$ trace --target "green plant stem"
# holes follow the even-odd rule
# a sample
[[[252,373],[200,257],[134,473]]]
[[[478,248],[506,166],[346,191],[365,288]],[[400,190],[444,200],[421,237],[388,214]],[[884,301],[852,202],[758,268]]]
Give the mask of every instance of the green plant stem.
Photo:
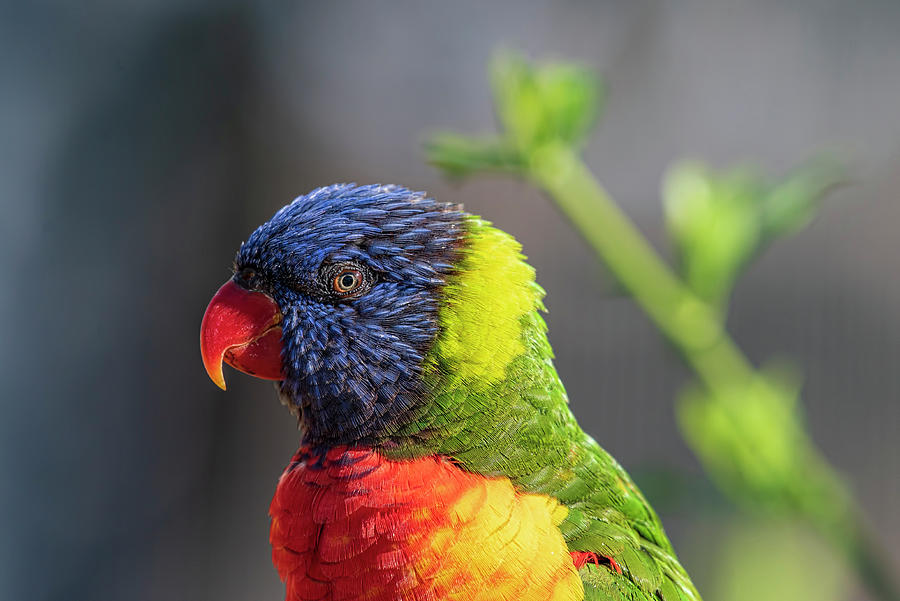
[[[730,397],[730,391],[747,387],[756,374],[754,368],[721,327],[718,313],[693,294],[657,255],[638,230],[599,184],[574,151],[563,145],[547,145],[534,152],[529,167],[530,177],[551,196],[572,224],[597,253],[599,257],[668,338],[679,349],[707,387],[724,398]]]
[[[715,398],[728,405],[740,397],[736,392],[747,389],[758,376],[755,368],[723,329],[719,314],[690,291],[659,256],[586,167],[575,149],[560,143],[544,145],[530,153],[524,174],[548,194],[612,273],[683,356]],[[824,515],[805,515],[816,529],[839,548],[871,592],[886,601],[900,601],[891,573],[838,477],[810,442],[808,462],[808,490],[829,509]],[[804,514],[807,498],[794,498],[793,503],[796,510]],[[734,410],[728,412],[733,420],[740,420],[740,411]]]

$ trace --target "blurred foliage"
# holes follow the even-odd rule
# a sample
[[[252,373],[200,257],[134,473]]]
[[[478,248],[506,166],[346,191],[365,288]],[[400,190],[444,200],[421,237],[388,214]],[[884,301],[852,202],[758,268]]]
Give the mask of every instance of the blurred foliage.
[[[515,54],[506,53],[496,56],[491,65],[493,90],[499,121],[510,142],[523,154],[544,144],[557,141],[580,148],[584,146],[594,123],[601,110],[605,94],[601,81],[587,68],[569,64],[548,64],[540,69],[535,69],[523,59]]]
[[[452,134],[437,134],[427,144],[428,159],[450,176],[457,177],[498,170],[527,179],[549,195],[627,293],[638,303],[693,370],[697,378],[678,395],[677,412],[683,435],[716,485],[739,506],[778,521],[800,518],[834,545],[874,594],[886,600],[900,598],[881,554],[872,540],[849,490],[810,439],[799,400],[801,381],[798,370],[784,360],[756,370],[723,328],[732,289],[743,269],[774,240],[800,231],[814,218],[825,193],[842,180],[843,172],[833,161],[817,159],[780,180],[772,181],[748,166],[719,172],[696,161],[673,166],[662,185],[667,227],[677,255],[677,273],[664,262],[584,165],[580,154],[599,115],[604,95],[602,82],[587,68],[563,63],[531,64],[515,54],[502,53],[493,61],[490,72],[500,132],[497,136],[474,138]],[[790,539],[771,536],[765,549],[753,541],[737,543],[724,557],[735,579],[720,591],[725,600],[796,598],[798,590],[811,599],[809,585],[821,568],[795,559],[790,581],[774,585],[771,579],[752,576],[768,568],[770,558],[788,562],[801,548]],[[820,597],[835,598],[834,586]]]
[[[693,292],[716,308],[723,309],[734,285],[743,268],[775,239],[801,230],[814,218],[825,192],[842,181],[842,168],[833,161],[824,158],[811,162],[780,181],[771,182],[755,169],[746,167],[717,172],[697,161],[681,162],[670,169],[663,182],[663,202],[668,230],[676,249],[681,275]]]
[[[696,382],[687,385],[678,397],[677,414],[686,440],[703,464],[708,474],[724,492],[740,505],[755,512],[786,516],[801,515],[822,528],[833,528],[850,514],[852,505],[849,494],[842,481],[821,456],[809,436],[799,403],[800,379],[798,371],[788,363],[775,363],[760,369],[749,384],[734,388],[731,392],[711,391]]]
[[[577,148],[583,148],[593,126],[601,112],[606,92],[600,79],[589,69],[576,65],[550,63],[537,70],[520,56],[508,52],[499,54],[492,62],[490,70],[497,117],[502,126],[502,135],[498,137],[476,138],[449,133],[436,134],[427,144],[430,162],[439,167],[449,176],[460,177],[487,170],[526,174],[532,152],[554,142]]]
[[[707,471],[725,490],[732,491],[736,501],[750,504],[755,510],[769,505],[778,511],[797,486],[798,448],[806,444],[803,427],[797,406],[799,374],[780,365],[780,369],[763,369],[749,387],[728,398],[710,398],[707,390],[695,384],[688,385],[679,396],[678,414],[686,437],[705,464]],[[742,466],[738,472],[733,466]]]
[[[821,601],[839,601],[848,595],[848,576],[838,557],[814,538],[807,529],[789,520],[769,520],[747,517],[728,524],[721,533],[714,560],[712,581],[709,598],[724,601],[794,601],[807,599]]]

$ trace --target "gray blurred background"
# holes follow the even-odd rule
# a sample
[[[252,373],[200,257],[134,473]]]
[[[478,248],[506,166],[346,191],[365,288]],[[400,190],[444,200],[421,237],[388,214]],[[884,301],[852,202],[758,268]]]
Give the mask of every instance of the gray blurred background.
[[[296,425],[267,384],[230,372],[228,394],[210,383],[199,360],[198,327],[208,299],[226,278],[237,245],[279,206],[316,186],[341,181],[401,183],[466,206],[519,237],[548,293],[550,338],[576,414],[588,430],[632,472],[658,507],[684,562],[709,601],[727,596],[721,583],[726,540],[743,521],[714,491],[676,431],[672,399],[688,374],[633,303],[620,295],[561,217],[532,189],[500,178],[450,186],[423,162],[419,142],[438,127],[475,132],[494,127],[484,64],[498,46],[521,49],[533,57],[574,58],[595,66],[611,86],[606,114],[588,153],[589,165],[656,246],[666,250],[658,183],[670,161],[692,155],[724,166],[751,158],[776,175],[824,148],[850,158],[856,183],[833,194],[818,220],[803,234],[778,244],[750,269],[737,289],[729,327],[754,361],[789,353],[806,371],[804,399],[814,437],[856,490],[895,566],[900,566],[900,266],[900,3],[889,0],[772,0],[409,2],[254,2],[187,0],[0,3],[0,246],[6,275],[0,284],[0,598],[9,600],[280,599],[284,592],[269,559],[267,507],[278,476],[298,444]],[[869,598],[850,581],[844,598]]]

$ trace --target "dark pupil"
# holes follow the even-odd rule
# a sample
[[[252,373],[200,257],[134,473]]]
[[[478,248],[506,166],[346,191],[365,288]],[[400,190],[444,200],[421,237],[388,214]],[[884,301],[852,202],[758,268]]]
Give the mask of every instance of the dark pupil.
[[[340,281],[340,287],[346,290],[352,288],[356,282],[356,277],[352,274],[348,273],[341,276]]]

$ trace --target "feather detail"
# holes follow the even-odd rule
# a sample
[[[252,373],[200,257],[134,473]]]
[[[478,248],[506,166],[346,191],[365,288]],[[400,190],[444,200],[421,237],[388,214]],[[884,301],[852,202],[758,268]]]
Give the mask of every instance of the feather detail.
[[[273,560],[286,586],[286,598],[291,601],[384,600],[543,600],[574,601],[584,597],[581,581],[557,526],[567,511],[549,496],[518,493],[507,478],[487,478],[466,472],[444,458],[431,457],[410,461],[391,461],[369,448],[335,448],[323,453],[303,448],[297,454],[281,478],[270,508]]]
[[[518,493],[507,478],[486,478],[463,471],[445,458],[431,457],[410,461],[391,461],[369,448],[338,448],[316,452],[302,448],[281,477],[270,509],[272,558],[286,586],[287,600],[367,600],[490,599],[496,601],[519,599],[573,601],[584,597],[581,581],[557,526],[567,511],[549,496]]]

